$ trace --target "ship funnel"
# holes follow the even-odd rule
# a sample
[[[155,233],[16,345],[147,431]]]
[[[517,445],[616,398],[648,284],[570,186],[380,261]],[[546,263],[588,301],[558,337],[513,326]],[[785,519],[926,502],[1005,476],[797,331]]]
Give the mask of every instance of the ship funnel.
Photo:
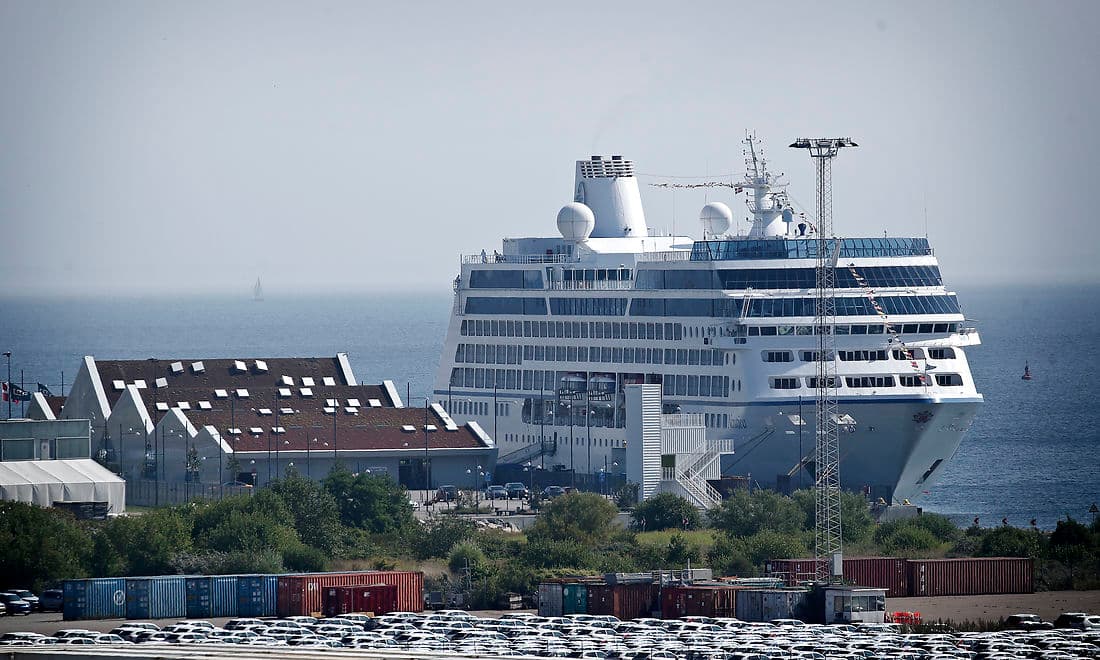
[[[593,156],[587,160],[577,161],[574,201],[582,203],[591,209],[595,217],[595,224],[591,238],[632,237],[644,238],[649,234],[643,211],[637,179],[635,178],[634,163],[619,156]]]

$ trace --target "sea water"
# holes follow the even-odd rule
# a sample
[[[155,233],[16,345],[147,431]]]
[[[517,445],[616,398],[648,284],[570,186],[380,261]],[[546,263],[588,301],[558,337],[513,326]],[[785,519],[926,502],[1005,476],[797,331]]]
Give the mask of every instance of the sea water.
[[[991,287],[958,290],[964,312],[981,333],[982,345],[968,351],[973,376],[986,401],[955,457],[947,463],[938,482],[914,503],[967,524],[977,517],[983,526],[1000,525],[1003,518],[1013,525],[1051,528],[1064,515],[1090,521],[1089,507],[1100,499],[1100,410],[1095,402],[1100,356],[1100,285],[1049,288]],[[0,298],[0,349],[12,351],[13,380],[31,390],[41,382],[60,394],[62,371],[68,388],[85,354],[104,359],[224,358],[347,355],[360,383],[393,380],[403,396],[423,397],[431,391],[452,309],[450,292],[348,296],[317,295],[281,296],[270,291],[262,303],[243,297],[90,298]],[[1033,380],[1021,380],[1025,362],[1030,364]]]

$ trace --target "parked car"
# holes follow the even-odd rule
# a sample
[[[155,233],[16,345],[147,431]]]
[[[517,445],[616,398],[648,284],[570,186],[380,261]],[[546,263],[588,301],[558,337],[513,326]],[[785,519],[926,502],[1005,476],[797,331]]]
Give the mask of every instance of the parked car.
[[[1071,612],[1061,614],[1054,620],[1054,628],[1070,628],[1082,630],[1087,629],[1087,622],[1088,614],[1081,612]]]
[[[32,609],[31,604],[22,598],[16,593],[8,591],[9,592],[0,592],[0,601],[6,605],[7,613],[12,614],[22,614],[27,615],[31,613]]]
[[[492,485],[487,487],[484,494],[486,499],[508,499],[509,495],[504,486],[498,485]]]
[[[1012,615],[1006,618],[1004,625],[1006,629],[1023,630],[1049,630],[1054,628],[1053,624],[1043,621],[1037,614],[1024,613]]]
[[[509,482],[503,486],[507,490],[509,498],[517,498],[524,499],[529,497],[529,490],[523,483],[515,482]]]
[[[63,591],[60,589],[45,589],[42,593],[39,599],[39,606],[41,611],[54,611],[59,612],[63,610],[64,602]]]
[[[554,498],[566,494],[566,489],[561,486],[552,485],[543,489],[542,494],[542,498]]]
[[[24,600],[30,603],[33,611],[38,611],[40,608],[40,598],[27,589],[9,589],[8,591],[19,596]]]
[[[456,485],[441,485],[437,491],[436,496],[436,501],[454,501],[458,499],[459,491]]]

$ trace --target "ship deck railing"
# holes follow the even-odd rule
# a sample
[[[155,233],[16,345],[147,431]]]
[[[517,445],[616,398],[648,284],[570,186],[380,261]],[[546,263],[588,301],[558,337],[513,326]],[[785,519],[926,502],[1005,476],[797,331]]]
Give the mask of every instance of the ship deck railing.
[[[691,250],[671,250],[669,251],[659,251],[645,252],[638,254],[635,261],[642,262],[666,262],[691,261]]]
[[[568,255],[562,254],[540,255],[522,255],[491,253],[485,254],[462,255],[461,264],[545,264],[568,263],[574,260]]]
[[[633,280],[596,280],[590,281],[580,280],[578,281],[558,281],[550,282],[549,287],[550,290],[583,291],[593,290],[597,291],[616,290],[629,290],[634,288],[634,284]]]

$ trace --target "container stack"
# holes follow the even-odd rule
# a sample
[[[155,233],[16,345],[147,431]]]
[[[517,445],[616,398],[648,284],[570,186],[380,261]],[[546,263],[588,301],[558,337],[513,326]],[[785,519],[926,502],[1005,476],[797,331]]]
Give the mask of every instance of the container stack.
[[[891,557],[867,557],[863,558],[845,558],[843,568],[845,581],[856,585],[887,589],[887,597],[1013,594],[1034,592],[1034,559],[1002,557],[994,558],[910,559]],[[813,559],[781,559],[768,562],[766,568],[768,573],[783,581],[788,586],[794,586],[813,580],[817,561]]]
[[[423,574],[419,572],[387,571],[272,575],[160,576],[69,580],[64,583],[63,619],[70,620],[126,618],[133,619],[241,617],[258,617],[308,615],[334,609],[340,613],[405,611],[418,612],[423,609]],[[339,587],[344,590],[332,596],[333,603],[327,606],[324,597],[329,587]]]

